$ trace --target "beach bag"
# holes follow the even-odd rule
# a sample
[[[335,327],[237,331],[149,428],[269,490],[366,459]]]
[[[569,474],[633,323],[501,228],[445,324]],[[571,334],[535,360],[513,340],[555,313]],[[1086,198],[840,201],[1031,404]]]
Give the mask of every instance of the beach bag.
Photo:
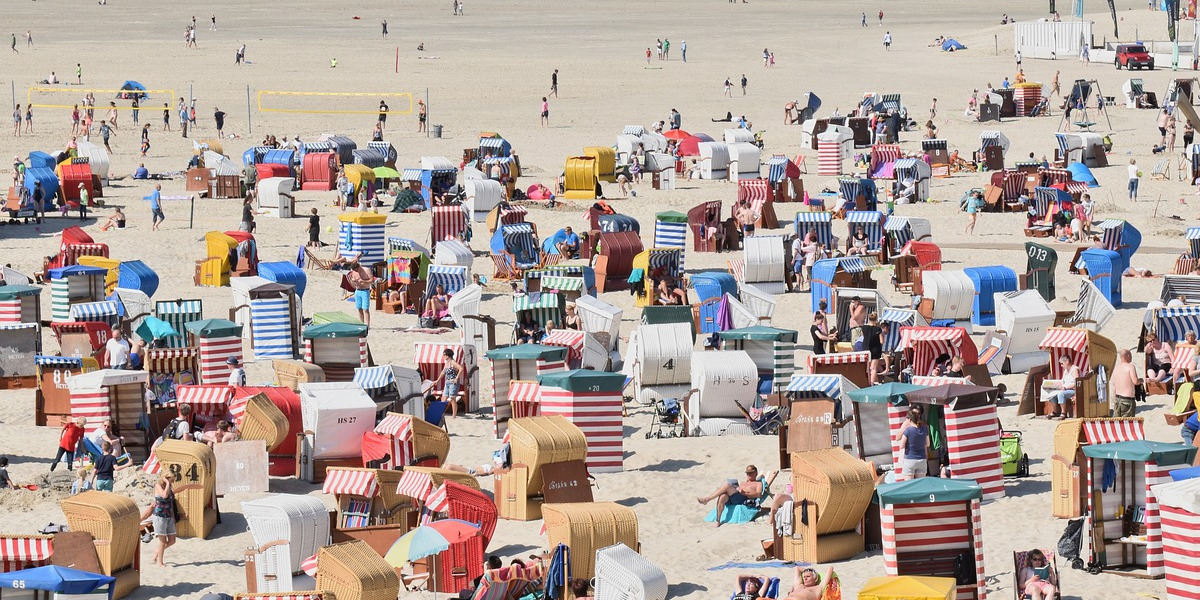
[[[1084,523],[1084,518],[1069,521],[1064,531],[1057,544],[1056,549],[1059,555],[1063,557],[1072,559],[1078,557],[1082,541],[1082,534]]]
[[[177,436],[178,430],[178,425],[184,422],[184,420],[180,418],[175,418],[170,421],[163,431],[161,436],[163,440],[172,440],[181,439]]]
[[[955,559],[954,569],[956,584],[960,586],[969,585],[975,585],[977,581],[973,558],[970,553],[960,553]]]
[[[433,329],[436,325],[436,320],[432,317],[419,317],[419,327],[425,329]]]

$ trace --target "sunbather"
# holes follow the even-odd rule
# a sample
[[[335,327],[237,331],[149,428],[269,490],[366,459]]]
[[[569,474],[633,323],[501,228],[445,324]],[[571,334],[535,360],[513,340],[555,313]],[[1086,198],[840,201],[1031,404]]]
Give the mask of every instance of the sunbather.
[[[796,566],[795,571],[793,588],[785,595],[785,600],[820,600],[833,575],[833,568],[829,567],[824,577],[820,576],[814,568]]]
[[[1057,580],[1053,568],[1048,562],[1045,556],[1040,550],[1034,549],[1027,554],[1027,565],[1020,571],[1020,589],[1024,590],[1025,596],[1033,600],[1053,599],[1057,592]]]
[[[746,469],[746,481],[739,483],[737,479],[731,478],[727,480],[710,495],[696,498],[701,505],[707,504],[713,500],[717,500],[716,511],[717,516],[716,523],[717,528],[721,525],[721,517],[726,505],[745,505],[757,507],[761,504],[764,494],[777,475],[778,471],[773,472],[769,478],[760,477],[756,466],[750,464]]]
[[[445,292],[444,287],[440,284],[438,284],[426,303],[425,309],[422,316],[427,318],[444,319],[449,315],[448,308],[448,303],[449,297]]]
[[[758,576],[741,576],[739,579],[739,592],[733,596],[733,600],[756,600],[763,597],[763,578]]]

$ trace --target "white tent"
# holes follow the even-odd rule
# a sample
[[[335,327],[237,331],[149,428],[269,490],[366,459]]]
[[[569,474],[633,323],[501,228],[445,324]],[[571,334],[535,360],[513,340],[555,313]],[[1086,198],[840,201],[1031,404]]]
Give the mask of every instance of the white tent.
[[[420,168],[423,170],[457,170],[457,166],[451,161],[444,157],[423,157],[420,158]]]
[[[362,456],[362,435],[375,427],[376,405],[359,384],[351,382],[323,382],[319,383],[301,383],[298,390],[301,404],[302,425],[305,431],[312,431],[312,458],[346,458]]]
[[[732,174],[736,174],[736,179],[751,179],[758,178],[761,172],[761,149],[753,143],[739,142],[727,145],[730,163],[729,169]]]
[[[691,360],[691,387],[699,390],[688,402],[688,427],[702,435],[745,434],[753,433],[738,407],[738,402],[744,407],[752,406],[758,396],[758,368],[748,353],[741,351],[707,351],[694,353]]]
[[[744,241],[744,283],[755,284],[761,291],[772,294],[787,292],[787,266],[785,262],[785,236],[749,236]]]
[[[712,180],[727,178],[729,166],[729,150],[726,144],[718,142],[700,142],[698,146],[700,157],[700,178]]]
[[[922,300],[922,307],[928,302],[933,304],[929,314],[930,320],[955,320],[957,326],[962,326],[971,332],[971,320],[975,291],[972,281],[963,271],[940,271],[924,270],[922,276],[924,294]]]
[[[259,180],[256,186],[257,208],[260,213],[272,215],[279,218],[292,218],[294,214],[294,200],[291,193],[295,187],[295,179],[288,177],[273,177]]]
[[[633,350],[635,358],[632,366],[635,388],[635,397],[644,404],[649,404],[658,398],[681,397],[690,389],[691,371],[694,344],[691,325],[687,323],[645,324],[637,328],[637,345]]]
[[[504,199],[504,189],[497,180],[481,179],[466,179],[464,184],[465,194],[464,206],[470,219],[474,222],[481,223],[486,221],[488,213]]]
[[[1039,346],[1048,328],[1054,326],[1056,313],[1036,290],[1024,290],[1020,291],[996,293],[994,297],[995,302],[996,328],[1005,332],[1009,339],[1008,351],[1011,373],[1021,373],[1036,365],[1046,364],[1049,359],[1049,353],[1040,349]]]

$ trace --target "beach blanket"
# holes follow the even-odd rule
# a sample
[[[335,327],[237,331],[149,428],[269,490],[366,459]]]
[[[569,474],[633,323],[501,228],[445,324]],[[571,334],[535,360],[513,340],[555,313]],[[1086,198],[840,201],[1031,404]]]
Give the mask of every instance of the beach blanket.
[[[741,524],[753,521],[760,511],[760,507],[753,507],[745,505],[731,505],[727,504],[724,508],[721,518],[721,523],[728,523]],[[705,522],[716,522],[717,516],[715,507],[705,517]]]
[[[391,212],[402,212],[407,210],[415,204],[421,204],[423,207],[423,199],[415,191],[406,188],[400,191],[392,207]]]
[[[790,563],[779,560],[770,560],[772,561],[748,562],[727,562],[723,564],[710,567],[706,570],[711,571],[734,569],[744,570],[747,569],[770,568],[791,568],[795,566],[806,566],[810,563]]]

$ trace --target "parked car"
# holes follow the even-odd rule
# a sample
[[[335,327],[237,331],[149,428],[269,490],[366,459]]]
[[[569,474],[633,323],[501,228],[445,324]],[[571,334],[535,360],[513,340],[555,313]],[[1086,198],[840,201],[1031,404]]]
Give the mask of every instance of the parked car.
[[[1118,70],[1123,67],[1127,69],[1138,68],[1138,69],[1147,68],[1153,71],[1154,67],[1154,59],[1149,53],[1144,45],[1140,44],[1118,44],[1114,61],[1114,65]]]

